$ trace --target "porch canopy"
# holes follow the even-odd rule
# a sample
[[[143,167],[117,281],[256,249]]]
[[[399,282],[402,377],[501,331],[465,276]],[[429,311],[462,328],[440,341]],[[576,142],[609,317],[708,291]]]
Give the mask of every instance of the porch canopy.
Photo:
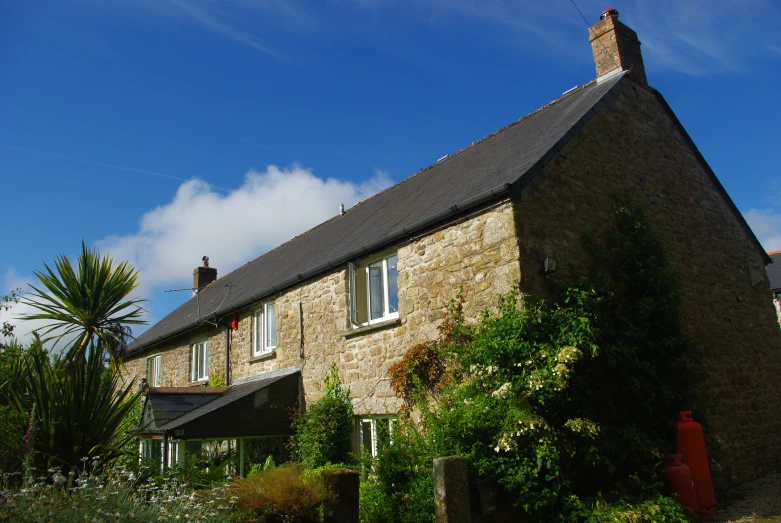
[[[136,435],[141,436],[163,435],[176,440],[209,439],[234,439],[238,438],[287,435],[291,434],[290,421],[291,410],[299,406],[301,391],[300,366],[263,374],[237,382],[229,387],[203,387],[149,388],[144,406],[143,427]]]

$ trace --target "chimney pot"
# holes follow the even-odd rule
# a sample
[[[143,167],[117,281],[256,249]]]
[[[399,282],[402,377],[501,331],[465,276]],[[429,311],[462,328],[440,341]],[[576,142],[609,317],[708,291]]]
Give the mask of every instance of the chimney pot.
[[[600,16],[600,20],[603,20],[608,17],[617,19],[619,18],[619,14],[618,10],[612,7],[611,7],[604,9]]]

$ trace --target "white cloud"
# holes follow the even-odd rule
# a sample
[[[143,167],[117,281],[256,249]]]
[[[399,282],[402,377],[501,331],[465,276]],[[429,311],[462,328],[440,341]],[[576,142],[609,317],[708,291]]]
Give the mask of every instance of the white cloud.
[[[766,251],[772,251],[781,250],[781,213],[771,209],[752,209],[745,213],[744,217],[763,246]]]
[[[96,243],[102,253],[110,253],[116,261],[129,260],[140,272],[142,285],[134,295],[153,296],[153,290],[188,287],[192,284],[192,272],[204,255],[209,255],[213,266],[222,275],[336,215],[342,202],[348,208],[387,187],[392,183],[385,173],[376,170],[373,177],[361,184],[330,178],[319,178],[309,170],[296,165],[286,168],[279,168],[272,165],[262,172],[251,170],[246,174],[243,184],[234,190],[219,192],[203,180],[193,179],[182,183],[169,203],[147,212],[141,217],[138,232],[129,235],[108,237]],[[44,327],[43,321],[20,321],[17,316],[34,312],[33,307],[15,303],[10,311],[0,311],[0,322],[7,321],[16,326],[15,334],[22,343],[30,343],[32,331]],[[30,290],[28,283],[37,281],[32,277],[26,278],[11,270],[4,276],[0,294],[6,294],[12,289]],[[152,325],[156,320],[156,308],[154,299],[144,303],[146,320]],[[144,329],[138,326],[134,331],[137,335]]]
[[[295,165],[282,169],[271,165],[263,172],[249,171],[240,187],[226,194],[215,192],[207,183],[196,179],[181,184],[171,202],[143,214],[138,232],[125,236],[108,237],[97,244],[102,252],[109,252],[118,260],[130,260],[140,271],[145,288],[180,286],[187,287],[192,283],[192,272],[204,255],[209,255],[212,265],[223,275],[337,214],[341,202],[348,208],[391,184],[389,178],[379,170],[367,183],[358,185],[341,180],[319,178],[307,169]]]

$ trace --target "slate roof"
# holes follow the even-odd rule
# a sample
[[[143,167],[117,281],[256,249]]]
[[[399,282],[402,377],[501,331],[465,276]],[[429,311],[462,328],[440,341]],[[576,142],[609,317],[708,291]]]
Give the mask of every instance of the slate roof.
[[[493,198],[500,198],[526,185],[537,175],[601,108],[607,105],[629,81],[624,73],[618,72],[569,91],[558,99],[349,209],[344,215],[333,218],[213,282],[142,334],[127,351],[131,355],[200,325],[226,316],[264,298],[316,275],[345,265],[349,261],[397,243],[428,227],[445,221]],[[713,182],[757,246],[761,246],[716,177],[660,94],[656,91],[656,96],[690,145]]]
[[[583,125],[607,99],[617,93],[624,76],[620,74],[599,83],[595,81],[573,90],[551,103],[349,209],[344,215],[335,217],[237,269],[212,283],[142,334],[128,350],[131,354],[199,325],[207,318],[221,317],[312,276],[391,243],[395,237],[399,239],[440,215],[445,219],[459,210],[463,211],[474,197],[503,194],[561,141],[568,141],[568,134]]]
[[[159,430],[165,424],[216,399],[228,389],[223,387],[216,391],[209,388],[193,387],[186,391],[180,390],[183,388],[150,388],[145,405],[144,414],[144,432],[149,431],[154,432]]]
[[[774,291],[781,291],[781,251],[773,251],[768,254],[773,263],[766,266],[767,273],[771,290]]]

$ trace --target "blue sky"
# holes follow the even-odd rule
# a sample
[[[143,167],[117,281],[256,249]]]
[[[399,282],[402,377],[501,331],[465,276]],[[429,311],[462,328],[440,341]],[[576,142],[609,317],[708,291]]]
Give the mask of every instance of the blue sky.
[[[192,270],[206,254],[222,275],[338,212],[339,203],[351,205],[509,123],[595,76],[586,23],[569,0],[526,1],[514,0],[221,0],[63,0],[55,2],[3,2],[0,6],[0,173],[3,183],[4,247],[0,265],[0,291],[23,285],[58,254],[77,255],[81,238],[139,266],[150,321],[159,319],[189,296],[165,291],[190,286]],[[777,162],[781,106],[777,98],[781,81],[781,5],[772,0],[611,0],[624,22],[639,33],[650,85],[662,92],[768,251],[781,248],[781,175]],[[589,24],[595,23],[606,2],[575,0]]]

